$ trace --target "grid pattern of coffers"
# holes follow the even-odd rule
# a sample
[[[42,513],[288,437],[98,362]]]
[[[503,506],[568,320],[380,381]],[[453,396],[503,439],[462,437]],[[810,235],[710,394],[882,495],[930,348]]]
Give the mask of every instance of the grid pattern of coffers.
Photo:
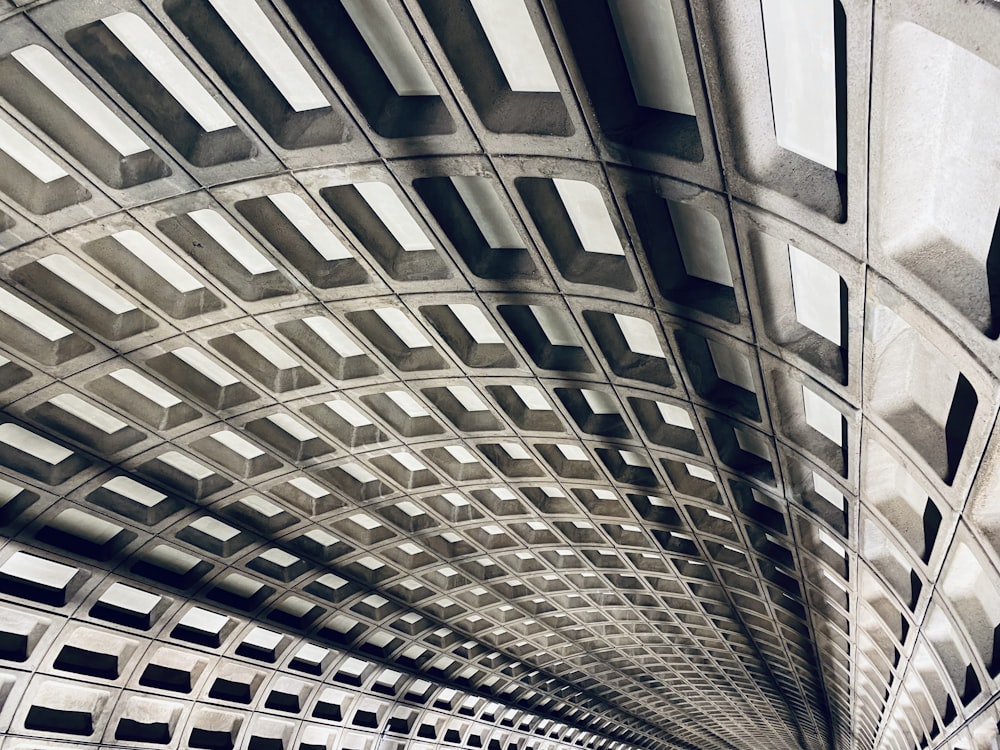
[[[810,55],[807,43],[783,52],[778,0],[0,0],[0,728],[4,750],[85,746],[222,750],[505,750],[989,748],[997,734],[1000,657],[1000,530],[994,422],[998,404],[997,283],[1000,109],[1000,8],[992,3],[808,1],[830,20],[836,165],[801,156],[782,108],[778,62]]]

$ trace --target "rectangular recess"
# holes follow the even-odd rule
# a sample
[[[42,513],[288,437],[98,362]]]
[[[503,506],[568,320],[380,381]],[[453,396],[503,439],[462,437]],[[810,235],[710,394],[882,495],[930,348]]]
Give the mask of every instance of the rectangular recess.
[[[984,568],[978,555],[966,540],[956,540],[938,584],[938,591],[953,607],[966,627],[978,654],[991,676],[999,671],[997,638],[1000,633],[1000,594],[998,590],[995,572]]]
[[[117,341],[153,328],[157,324],[134,304],[72,259],[61,254],[51,254],[16,269],[13,275],[15,279],[37,293],[51,300],[66,313],[104,338]]]
[[[357,241],[384,269],[394,279],[403,281],[451,278],[452,273],[415,217],[394,188],[384,182],[372,181],[332,186],[320,189],[320,194],[342,220]]]
[[[65,106],[76,114],[122,157],[132,156],[149,150],[148,145],[127,125],[102,102],[46,48],[32,44],[14,51],[10,56],[21,64],[33,77],[59,99]]]
[[[574,283],[597,285],[629,292],[636,291],[636,282],[600,185],[583,180],[540,177],[517,177],[514,181],[542,241],[563,278]]]
[[[705,208],[668,200],[652,190],[631,190],[627,195],[627,201],[652,277],[661,295],[670,302],[688,307],[732,323],[741,322],[740,306],[734,289],[724,237],[719,219]]]
[[[705,157],[696,115],[657,108],[663,105],[685,110],[687,100],[675,89],[669,98],[665,96],[667,88],[659,83],[667,69],[681,90],[679,69],[676,51],[667,53],[671,36],[677,37],[675,21],[664,16],[674,13],[670,3],[654,0],[628,0],[615,4],[602,0],[554,0],[589,102],[605,139],[633,158],[630,151],[643,161],[659,156],[701,163]],[[655,31],[656,50],[650,55],[652,45],[646,44],[646,30]],[[651,70],[646,61],[667,64],[666,70]],[[616,30],[619,25],[628,33],[621,34]],[[641,84],[636,92],[635,81]]]
[[[256,301],[293,293],[296,289],[285,276],[258,248],[217,209],[203,208],[157,221],[157,227],[180,248],[186,252],[241,299],[248,301]]]
[[[468,98],[485,127],[496,133],[519,133],[555,137],[572,135],[575,129],[564,101],[534,20],[535,13],[521,0],[420,0],[421,7],[459,80],[461,91]]]
[[[103,23],[157,80],[197,123],[205,133],[236,127],[233,120],[145,21],[133,13],[123,12],[102,19]]]
[[[440,176],[414,179],[413,186],[455,249],[472,272],[480,277],[490,279],[535,278],[537,270],[518,229],[502,199],[501,187],[495,180],[481,176]]]
[[[983,94],[1000,88],[1000,65],[986,44],[973,47],[973,35],[949,39],[913,22],[900,22],[889,27],[873,94],[873,103],[889,97],[890,105],[882,104],[880,122],[873,128],[872,191],[882,199],[872,206],[872,247],[906,268],[983,333],[994,339],[1000,335],[1000,310],[998,304],[1000,233],[997,196],[1000,192],[1000,172],[996,169],[997,145],[1000,140],[1000,97]],[[995,33],[982,28],[980,38],[993,40]]]
[[[339,102],[328,99],[324,91],[326,85],[308,69],[293,42],[281,32],[256,0],[164,0],[161,7],[279,146],[285,149],[299,149],[341,143],[350,138],[350,128],[343,117]]]
[[[222,308],[222,302],[199,280],[144,234],[132,229],[127,229],[83,244],[82,249],[109,271],[172,317],[183,319]]]
[[[122,12],[68,31],[66,39],[136,110],[161,132],[166,140],[194,165],[203,167],[244,159],[253,153],[253,145],[231,117],[142,17],[130,12]]]
[[[374,132],[385,138],[410,138],[454,133],[455,125],[431,75],[393,8],[386,0],[332,0],[320,4],[313,0],[289,0],[288,5]]]
[[[953,482],[970,434],[979,428],[976,419],[980,404],[978,394],[952,357],[947,356],[920,331],[887,307],[871,304],[867,316],[872,323],[865,326],[873,333],[874,375],[869,404],[871,412],[882,417],[947,485]]]
[[[30,119],[35,126],[49,135],[111,188],[123,189],[167,176],[172,171],[144,140],[50,51],[38,44],[31,44],[14,51],[0,63],[0,91],[7,100]]]
[[[80,184],[62,167],[0,116],[0,189],[28,211],[43,215],[90,199],[91,193]]]

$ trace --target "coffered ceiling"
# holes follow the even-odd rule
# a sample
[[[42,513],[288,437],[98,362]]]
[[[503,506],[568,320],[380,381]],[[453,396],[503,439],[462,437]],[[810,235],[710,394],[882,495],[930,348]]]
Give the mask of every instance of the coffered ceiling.
[[[66,746],[239,750],[845,750],[996,747],[1000,658],[1000,478],[997,473],[1000,121],[1000,4],[902,0],[0,0],[0,742],[4,750],[50,750]]]

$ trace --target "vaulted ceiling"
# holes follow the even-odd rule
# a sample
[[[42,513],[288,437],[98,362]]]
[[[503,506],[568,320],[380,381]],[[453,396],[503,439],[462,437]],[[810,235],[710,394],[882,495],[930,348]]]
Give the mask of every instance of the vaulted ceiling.
[[[89,747],[238,750],[822,750],[995,748],[1000,650],[1000,478],[996,469],[1000,298],[1000,3],[877,0],[0,0],[0,743],[5,750]]]

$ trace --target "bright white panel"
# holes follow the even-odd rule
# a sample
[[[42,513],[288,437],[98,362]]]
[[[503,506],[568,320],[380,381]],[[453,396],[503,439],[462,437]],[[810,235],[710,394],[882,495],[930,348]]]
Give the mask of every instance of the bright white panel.
[[[19,132],[0,117],[0,149],[4,152],[43,183],[49,183],[69,175],[65,170],[29,141]]]
[[[136,306],[105,284],[94,277],[71,259],[58,254],[52,254],[38,260],[37,263],[75,288],[80,292],[112,314],[119,315],[135,310]]]
[[[96,428],[109,435],[128,427],[127,423],[95,407],[71,393],[63,393],[49,399],[49,403],[53,404],[64,411],[86,422]]]
[[[174,350],[172,354],[192,368],[208,378],[221,387],[237,384],[241,382],[226,370],[207,357],[199,350],[193,347],[182,347]]]
[[[431,346],[430,342],[411,320],[401,311],[395,308],[379,308],[374,311],[390,330],[409,348],[413,349]]]
[[[471,387],[463,385],[457,385],[455,386],[448,386],[447,389],[450,392],[466,411],[475,412],[488,411],[488,407],[475,391]]]
[[[277,413],[266,418],[272,423],[287,434],[296,440],[303,442],[315,439],[319,436],[303,424],[288,414],[281,413]]]
[[[410,472],[416,472],[428,468],[411,453],[407,452],[397,452],[390,454],[392,458]]]
[[[515,384],[511,386],[516,394],[529,410],[543,410],[550,411],[551,407],[541,391],[535,386]]]
[[[625,59],[637,102],[641,106],[693,116],[695,111],[674,17],[669,0],[609,0],[609,6]]]
[[[109,145],[122,156],[129,156],[150,150],[147,144],[140,138],[117,116],[46,49],[38,45],[30,45],[15,51],[11,54],[28,72],[80,117]]]
[[[835,52],[833,20],[833,3],[829,0],[761,0],[776,138],[779,145],[834,170],[838,164]]]
[[[796,317],[799,322],[836,344],[842,346],[841,278],[838,273],[813,257],[789,244],[788,249]]]
[[[279,193],[267,197],[296,228],[313,248],[327,261],[334,261],[353,257],[351,253],[300,196],[291,193]]]
[[[716,481],[715,475],[710,471],[700,466],[691,464],[685,464],[685,468],[690,476],[707,481],[714,482]]]
[[[652,324],[645,320],[631,316],[624,315],[615,313],[614,317],[625,339],[629,350],[635,353],[654,357],[665,358],[655,330]]]
[[[843,495],[835,486],[822,476],[813,471],[813,486],[816,493],[841,511],[847,506]]]
[[[134,230],[123,230],[112,235],[123,247],[178,292],[183,294],[196,291],[204,287],[199,281],[142,234]]]
[[[303,323],[308,327],[340,356],[346,358],[364,355],[365,353],[342,329],[329,319],[321,316],[315,316],[302,319]]]
[[[48,440],[37,434],[12,423],[5,423],[0,426],[0,441],[17,449],[38,458],[51,465],[56,465],[74,455],[72,451]]]
[[[406,391],[398,390],[386,392],[386,396],[391,400],[410,418],[416,418],[429,416],[429,413],[424,406]]]
[[[499,198],[491,181],[485,178],[476,176],[452,176],[450,180],[491,248],[495,249],[508,248],[524,248],[524,242]]]
[[[155,32],[140,17],[126,11],[102,19],[103,23],[191,116],[206,133],[233,127],[235,123],[210,94],[171,51]]]
[[[141,374],[131,369],[121,368],[110,373],[110,377],[135,392],[152,401],[162,408],[169,408],[182,403],[181,399],[176,396]]]
[[[236,229],[222,216],[217,212],[211,209],[199,209],[187,215],[216,241],[219,245],[251,275],[265,274],[277,270],[275,266],[265,257]]]
[[[380,182],[356,183],[355,188],[376,214],[404,251],[416,251],[433,249],[433,245],[395,192],[389,185]]]
[[[576,328],[571,318],[562,310],[547,306],[535,305],[529,305],[530,309],[550,344],[565,346],[580,346],[576,334]]]
[[[503,340],[480,308],[471,304],[450,304],[448,307],[471,336],[477,344],[502,344]]]
[[[661,417],[665,423],[692,430],[694,429],[689,413],[683,408],[662,402],[657,401],[656,405]]]
[[[235,333],[236,336],[249,346],[268,362],[280,370],[292,370],[301,365],[283,349],[275,343],[262,331],[255,329],[249,329]]]
[[[586,403],[594,414],[618,414],[618,407],[616,399],[607,392],[588,389],[581,389],[581,393]]]
[[[595,253],[614,255],[625,255],[600,190],[594,185],[585,181],[554,178],[553,182],[585,251]]]
[[[72,331],[60,323],[4,289],[0,287],[0,311],[9,316],[41,336],[53,342],[72,334]]]
[[[470,0],[470,1],[511,89],[520,92],[558,92],[559,88],[523,0]]]
[[[373,424],[371,420],[354,406],[348,402],[343,400],[325,401],[326,406],[336,413],[353,427],[361,427]]]
[[[806,423],[811,427],[839,446],[843,446],[843,432],[844,418],[841,412],[823,398],[803,385],[802,390]]]
[[[734,286],[720,223],[712,213],[704,209],[688,204],[672,201],[667,201],[668,208],[684,266],[687,275],[730,287]]]
[[[403,96],[437,96],[438,92],[430,76],[386,0],[340,0],[353,21],[398,95]]]
[[[210,437],[235,453],[245,459],[252,459],[265,454],[262,450],[237,434],[229,430],[222,430],[212,434]]]
[[[254,0],[209,0],[215,9],[293,109],[298,112],[328,107],[329,102],[262,10]]]
[[[755,391],[753,377],[750,362],[746,356],[729,346],[710,340],[706,340],[718,377],[751,392]]]

